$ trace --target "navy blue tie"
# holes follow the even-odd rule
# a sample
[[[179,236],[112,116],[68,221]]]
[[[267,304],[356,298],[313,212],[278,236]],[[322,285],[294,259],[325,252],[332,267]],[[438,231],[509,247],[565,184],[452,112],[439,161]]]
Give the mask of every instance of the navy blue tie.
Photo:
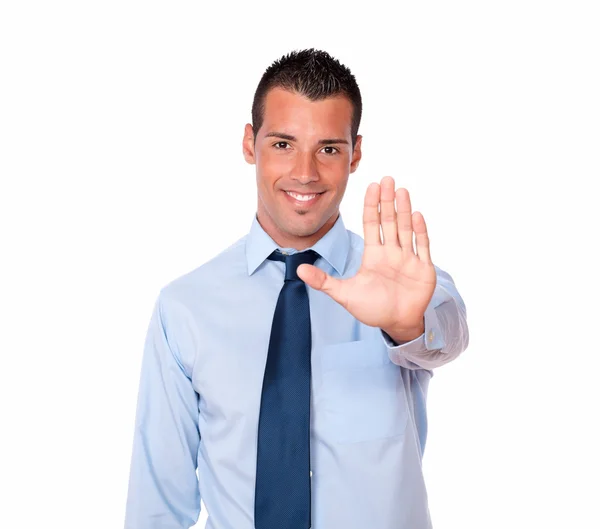
[[[258,431],[257,463],[255,497],[255,529],[307,529],[311,527],[310,446],[311,329],[308,295],[305,283],[296,274],[297,267],[304,263],[313,264],[320,256],[313,249],[287,256],[276,250],[267,259],[284,261],[286,265],[285,278],[276,306],[272,326],[263,383]]]

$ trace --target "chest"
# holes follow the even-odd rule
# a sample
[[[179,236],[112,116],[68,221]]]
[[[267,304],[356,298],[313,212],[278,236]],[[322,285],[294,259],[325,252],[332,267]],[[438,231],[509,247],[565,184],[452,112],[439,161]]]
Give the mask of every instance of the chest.
[[[404,431],[407,416],[406,403],[400,367],[392,363],[378,329],[366,326],[354,318],[342,307],[325,294],[311,289],[309,295],[311,330],[311,430],[315,436],[337,443],[347,443],[399,435]],[[262,387],[274,314],[279,288],[264,288],[259,291],[247,291],[235,300],[214,300],[209,309],[197,311],[197,325],[201,339],[193,371],[194,386],[200,395],[199,411],[205,434],[222,438],[227,434],[254,434],[258,424]]]

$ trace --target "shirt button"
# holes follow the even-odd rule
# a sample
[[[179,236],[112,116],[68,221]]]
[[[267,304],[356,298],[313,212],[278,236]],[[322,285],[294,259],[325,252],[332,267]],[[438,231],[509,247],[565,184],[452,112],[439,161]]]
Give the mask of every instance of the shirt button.
[[[434,335],[433,331],[430,331],[428,337],[429,342],[433,341]]]
[[[310,477],[312,477],[313,473],[311,469],[310,473]]]

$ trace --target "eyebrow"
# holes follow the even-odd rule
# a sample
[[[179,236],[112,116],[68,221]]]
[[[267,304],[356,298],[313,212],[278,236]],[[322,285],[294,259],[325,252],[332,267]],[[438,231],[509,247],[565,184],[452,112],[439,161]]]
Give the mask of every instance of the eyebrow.
[[[330,139],[322,139],[318,141],[318,144],[324,145],[335,144],[350,144],[347,140],[340,138],[332,138]],[[279,132],[270,132],[265,135],[265,137],[276,137],[284,139],[290,141],[297,141],[296,137],[291,135]]]

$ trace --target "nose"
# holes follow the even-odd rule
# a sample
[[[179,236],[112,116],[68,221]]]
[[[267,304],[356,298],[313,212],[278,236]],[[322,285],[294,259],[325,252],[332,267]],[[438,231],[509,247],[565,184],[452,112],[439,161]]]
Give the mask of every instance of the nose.
[[[313,155],[309,151],[304,153],[299,153],[296,157],[296,162],[291,177],[299,183],[304,185],[319,179],[317,168]]]

